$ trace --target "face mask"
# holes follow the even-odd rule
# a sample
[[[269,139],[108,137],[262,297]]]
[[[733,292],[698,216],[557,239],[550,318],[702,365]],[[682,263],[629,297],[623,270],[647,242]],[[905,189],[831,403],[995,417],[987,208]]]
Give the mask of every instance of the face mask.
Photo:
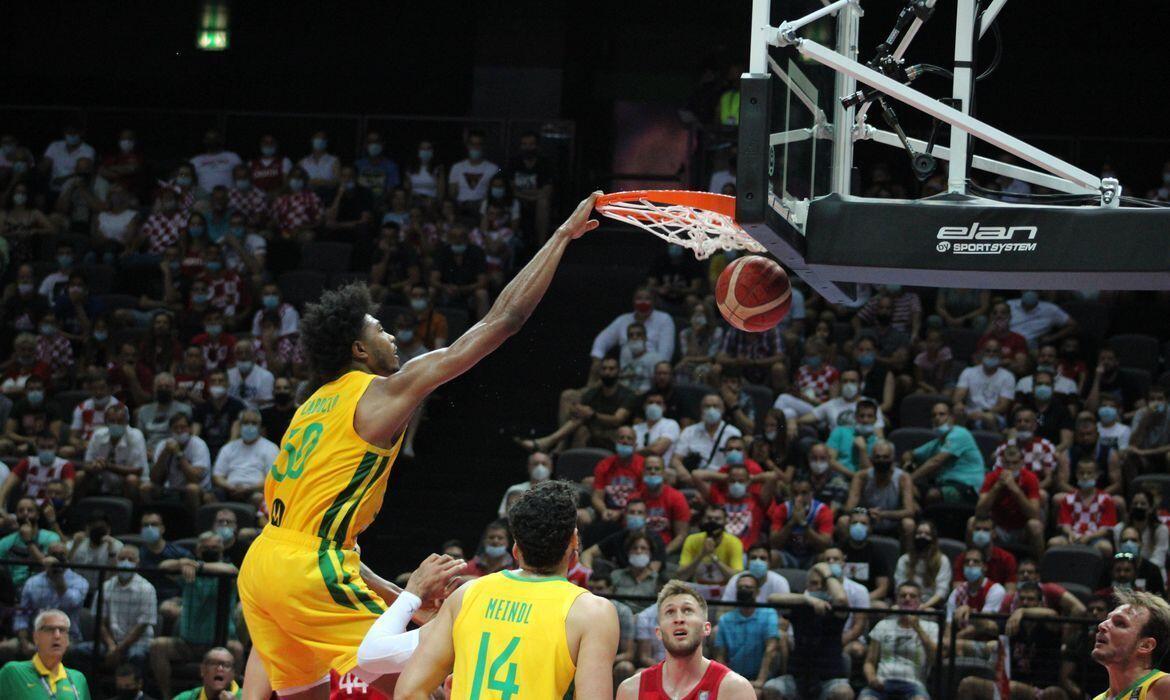
[[[768,570],[768,563],[761,559],[754,559],[749,562],[748,570],[750,575],[757,579],[763,579],[766,577]]]
[[[40,450],[38,453],[38,458],[41,464],[45,466],[52,465],[56,458],[55,450]]]
[[[822,359],[818,356],[805,357],[804,362],[808,367],[813,368],[817,368],[821,367]]]
[[[964,578],[970,583],[978,582],[983,576],[983,570],[981,566],[964,566]]]
[[[616,385],[618,380],[618,376],[600,376],[600,381],[603,386],[608,388]]]
[[[427,305],[427,300],[423,298],[412,298],[410,301],[411,308],[415,311],[418,312],[424,311]]]
[[[915,537],[913,543],[914,547],[917,552],[924,552],[930,548],[931,544],[931,539],[928,537]]]
[[[646,342],[643,340],[632,340],[627,344],[632,354],[636,355],[640,355],[644,353],[646,349]]]
[[[1147,508],[1141,507],[1136,506],[1131,509],[1131,519],[1136,520],[1144,520],[1148,513]]]
[[[1160,402],[1150,402],[1150,408],[1156,413],[1161,413],[1165,412],[1166,408],[1166,403],[1158,401]]]
[[[975,530],[972,535],[972,541],[973,545],[979,548],[987,547],[991,542],[992,537],[990,531],[984,530]]]
[[[875,470],[881,472],[886,472],[890,470],[893,464],[892,461],[883,459],[873,459],[872,463]]]
[[[623,459],[628,459],[634,454],[634,449],[632,445],[622,444],[617,444],[615,448],[616,454]]]
[[[1120,582],[1114,582],[1114,588],[1118,591],[1123,591],[1128,592],[1133,590],[1133,586],[1132,582]]]
[[[722,412],[718,407],[710,406],[703,410],[703,420],[706,425],[714,425],[720,422],[722,418]]]
[[[1079,488],[1083,490],[1090,490],[1095,488],[1097,484],[1096,478],[1092,478],[1090,479],[1080,479],[1077,483]]]
[[[251,182],[246,179],[239,179],[235,181],[235,185],[237,189],[242,190],[248,190],[251,186]]]
[[[288,181],[289,188],[293,191],[299,191],[303,189],[304,183],[303,179],[297,178],[293,178]]]
[[[192,185],[192,177],[185,175],[180,175],[176,177],[175,183],[180,187],[188,187]]]
[[[208,272],[215,273],[222,271],[223,265],[221,262],[213,260],[206,263],[206,268]]]
[[[154,524],[141,527],[140,534],[144,541],[148,543],[153,543],[159,541],[161,537],[160,528]]]
[[[12,200],[15,205],[22,206],[26,204],[28,199],[26,194],[22,192],[14,193]]]
[[[505,196],[506,192],[505,188],[501,187],[492,187],[490,190],[491,196],[492,198],[499,199],[503,198]]]
[[[200,557],[203,562],[220,562],[223,556],[222,551],[213,549],[211,550],[205,550]]]
[[[749,603],[754,602],[756,594],[755,591],[748,589],[737,589],[736,594],[736,600],[740,603]]]
[[[696,326],[701,328],[706,326],[707,322],[707,318],[703,315],[697,314],[691,317],[691,323]]]
[[[237,362],[237,368],[241,375],[246,375],[250,373],[254,367],[254,362],[252,361],[242,360]]]
[[[851,538],[855,541],[864,541],[868,534],[868,527],[863,523],[854,523],[850,525],[849,532]]]
[[[30,405],[37,406],[43,402],[44,398],[44,392],[40,390],[31,390],[26,393],[26,397]]]
[[[859,385],[854,382],[847,382],[842,384],[841,391],[841,396],[847,400],[851,400],[859,394]]]
[[[653,304],[649,301],[636,301],[634,305],[635,312],[643,315],[651,313],[653,309]]]
[[[643,481],[646,486],[651,489],[656,489],[664,484],[664,477],[661,475],[651,475],[643,477]]]
[[[1052,385],[1037,385],[1035,389],[1034,393],[1037,400],[1044,402],[1050,401],[1054,393]]]
[[[126,425],[118,424],[111,424],[107,426],[108,428],[108,433],[111,440],[116,441],[120,440],[126,434]]]
[[[503,557],[506,552],[506,545],[485,545],[484,550],[485,554],[488,558],[495,559]]]
[[[729,450],[726,454],[726,462],[729,464],[744,464],[744,454],[742,450]]]
[[[1098,409],[1098,416],[1101,422],[1107,425],[1111,425],[1117,420],[1118,416],[1116,408],[1109,406],[1104,406]]]
[[[67,134],[65,137],[65,141],[67,145],[72,146],[76,146],[80,144],[81,140],[80,136],[76,134]]]
[[[189,235],[196,238],[200,237],[204,234],[205,230],[203,226],[189,226],[188,231]]]
[[[470,160],[478,160],[482,158],[483,154],[482,149],[478,148],[468,148],[468,156]]]
[[[806,595],[813,598],[827,602],[831,600],[830,594],[826,591],[806,591]]]
[[[244,441],[250,443],[256,441],[260,435],[260,426],[253,424],[245,424],[241,426],[241,436]]]
[[[93,339],[99,343],[104,343],[108,340],[109,334],[105,331],[93,331]]]
[[[223,329],[222,325],[218,324],[208,324],[205,328],[208,335],[213,336],[217,336],[221,334]],[[201,299],[199,294],[193,299],[197,302],[207,302],[206,298]]]
[[[829,468],[829,462],[826,460],[813,460],[809,462],[809,466],[812,472],[819,475],[825,473]]]
[[[663,407],[659,404],[647,404],[644,410],[646,419],[651,422],[656,422],[662,418],[664,412]]]
[[[215,529],[216,534],[219,535],[222,540],[229,541],[234,537],[235,533],[234,529],[227,525],[223,526],[220,526]]]
[[[716,537],[723,531],[724,526],[714,521],[704,521],[701,525],[700,529],[710,537]]]
[[[418,157],[421,163],[426,163],[430,162],[433,157],[433,149],[420,149],[418,152]]]
[[[872,367],[876,361],[876,357],[875,353],[866,351],[868,352],[863,352],[858,355],[858,362],[861,367],[865,368]]]
[[[227,388],[223,386],[217,386],[212,386],[208,388],[208,393],[214,398],[221,398],[225,396],[227,392]]]
[[[136,565],[134,562],[127,560],[118,560],[117,565],[118,571],[117,576],[120,582],[125,583],[133,578]]]
[[[842,579],[844,571],[843,566],[840,562],[834,562],[829,564],[830,572],[832,576],[838,579]]]
[[[740,482],[728,484],[728,493],[731,498],[736,499],[744,498],[747,493],[747,484]]]
[[[1033,436],[1033,432],[1026,430],[1017,430],[1016,435],[1018,441],[1026,441],[1030,440]]]
[[[70,267],[73,263],[73,256],[68,254],[57,255],[57,259],[58,265],[62,268],[66,268]]]
[[[35,285],[30,283],[18,283],[18,290],[21,295],[26,296],[32,293],[35,289]]]
[[[858,423],[853,426],[855,433],[864,437],[868,437],[874,433],[874,424],[868,424]]]
[[[279,296],[272,294],[263,295],[263,303],[266,308],[272,310],[278,308],[280,301]]]
[[[769,431],[765,430],[764,435],[765,439],[769,441],[774,441],[779,433],[774,430]]]
[[[269,145],[264,145],[260,147],[261,154],[265,157],[270,157],[274,156],[277,150],[275,146]]]
[[[1038,293],[1034,291],[1026,291],[1021,296],[1021,302],[1022,306],[1028,309],[1034,308],[1038,303]]]
[[[536,482],[542,482],[548,479],[551,473],[549,467],[542,464],[535,466],[530,473],[530,480]]]
[[[1000,358],[996,356],[986,356],[982,358],[982,364],[985,368],[989,369],[993,369],[997,368],[1000,364]]]
[[[464,244],[451,244],[450,248],[453,254],[460,255],[464,254],[467,249],[467,244]]]
[[[404,343],[411,343],[413,339],[414,335],[414,331],[410,329],[405,329],[396,333],[395,336],[397,339]]]
[[[640,569],[648,566],[650,562],[650,555],[645,553],[641,553],[637,554],[629,554],[628,559],[629,563],[632,568]]]
[[[174,436],[177,443],[181,446],[186,446],[189,442],[191,435],[190,433],[179,433]]]
[[[382,152],[382,145],[379,143],[368,143],[366,149],[368,154],[372,157],[378,157]]]
[[[1128,553],[1136,556],[1140,551],[1140,543],[1134,540],[1127,540],[1122,542],[1118,550],[1123,553]]]
[[[940,436],[945,435],[949,432],[952,426],[948,423],[946,423],[937,427],[936,430]]]

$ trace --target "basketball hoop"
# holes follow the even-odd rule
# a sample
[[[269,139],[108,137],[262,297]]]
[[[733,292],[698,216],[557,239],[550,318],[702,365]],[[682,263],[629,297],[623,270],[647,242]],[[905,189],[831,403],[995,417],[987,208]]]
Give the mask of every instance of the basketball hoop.
[[[734,220],[736,197],[704,192],[673,190],[636,190],[602,195],[596,200],[595,209],[606,217],[639,227],[671,243],[691,250],[697,259],[704,260],[717,251],[742,250],[766,254],[766,248],[750,236]]]

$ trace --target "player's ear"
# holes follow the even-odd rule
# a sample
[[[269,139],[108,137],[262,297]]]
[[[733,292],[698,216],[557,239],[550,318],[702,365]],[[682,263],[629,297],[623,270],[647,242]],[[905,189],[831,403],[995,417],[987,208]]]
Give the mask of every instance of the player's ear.
[[[364,362],[368,357],[368,353],[363,341],[359,340],[354,341],[351,346],[351,354],[354,359],[360,362]]]
[[[1138,642],[1137,651],[1141,653],[1153,653],[1157,643],[1156,639],[1152,637],[1144,637]]]

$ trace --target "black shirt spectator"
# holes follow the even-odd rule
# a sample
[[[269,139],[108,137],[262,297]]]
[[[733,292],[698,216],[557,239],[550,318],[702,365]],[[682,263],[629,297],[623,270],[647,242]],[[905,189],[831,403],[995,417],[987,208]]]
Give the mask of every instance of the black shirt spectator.
[[[866,586],[867,590],[872,591],[876,588],[878,580],[883,577],[892,580],[892,572],[885,561],[878,553],[871,542],[867,541],[857,548],[850,543],[842,547],[845,557],[845,572],[848,577]]]
[[[297,408],[295,404],[291,404],[283,409],[275,405],[261,410],[261,422],[263,433],[267,439],[279,445]]]
[[[842,633],[847,619],[831,613],[818,615],[810,606],[798,606],[785,613],[793,628],[794,644],[788,660],[789,674],[795,678],[801,697],[816,697],[819,693],[807,693],[805,689],[814,688],[824,681],[849,677],[842,658]]]
[[[1062,441],[1061,430],[1074,430],[1074,420],[1066,404],[1057,400],[1051,400],[1044,410],[1040,410],[1032,401],[1036,415],[1038,428],[1036,434],[1050,441],[1054,445],[1060,445]]]
[[[223,445],[230,441],[232,427],[238,418],[240,412],[244,410],[245,405],[236,398],[228,396],[222,406],[218,407],[210,400],[197,405],[193,412],[193,421],[201,426],[199,435],[207,444],[210,452],[213,457],[218,454]]]
[[[458,255],[451,251],[451,247],[446,245],[442,247],[437,256],[435,268],[439,273],[442,284],[462,286],[476,283],[482,275],[486,274],[486,263],[483,249],[473,244],[466,244],[466,249]]]

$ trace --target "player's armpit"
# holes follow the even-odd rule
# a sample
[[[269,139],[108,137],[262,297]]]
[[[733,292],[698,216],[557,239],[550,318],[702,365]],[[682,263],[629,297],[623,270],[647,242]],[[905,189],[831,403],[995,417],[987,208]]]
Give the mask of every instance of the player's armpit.
[[[431,694],[444,680],[451,671],[454,663],[453,623],[461,607],[462,598],[468,584],[465,584],[450,597],[436,616],[419,635],[419,644],[397,681],[394,696],[395,700],[428,700]]]
[[[571,637],[575,632],[580,634],[574,682],[576,700],[609,700],[614,697],[612,671],[620,633],[616,610],[609,601],[587,593],[580,596],[570,609],[566,622]]]

